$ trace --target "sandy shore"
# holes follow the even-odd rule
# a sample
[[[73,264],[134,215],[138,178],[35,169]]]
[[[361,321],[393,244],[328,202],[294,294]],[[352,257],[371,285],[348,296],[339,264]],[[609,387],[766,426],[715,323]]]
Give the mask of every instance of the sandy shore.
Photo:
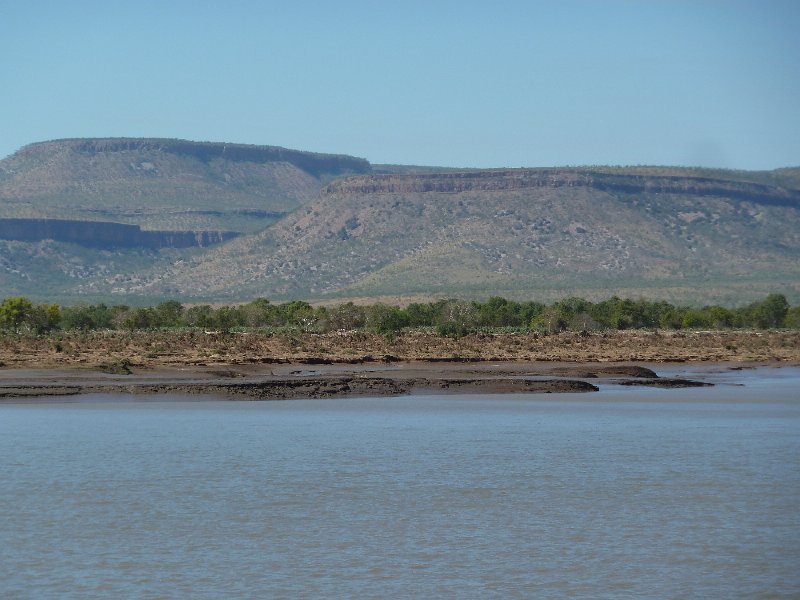
[[[63,396],[92,393],[176,394],[208,394],[225,397],[263,399],[318,398],[349,396],[381,396],[428,392],[455,393],[592,392],[600,382],[667,387],[703,386],[704,382],[657,375],[667,362],[687,365],[723,365],[727,368],[753,364],[800,365],[800,332],[617,332],[582,335],[570,333],[547,336],[532,334],[475,334],[455,340],[421,332],[408,333],[393,339],[367,333],[275,335],[189,331],[185,332],[98,332],[69,334],[58,337],[0,337],[0,398]]]

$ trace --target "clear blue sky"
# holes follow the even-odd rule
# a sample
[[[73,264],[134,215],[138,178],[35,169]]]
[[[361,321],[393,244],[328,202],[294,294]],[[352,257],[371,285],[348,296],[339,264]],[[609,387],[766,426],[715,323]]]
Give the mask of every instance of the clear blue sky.
[[[665,164],[760,169],[800,165],[800,3],[796,1],[609,0],[509,1],[272,1],[136,0],[72,1],[0,0],[0,157],[32,142],[64,137],[143,136],[278,145],[305,150],[354,154],[374,162],[483,167],[606,164]]]

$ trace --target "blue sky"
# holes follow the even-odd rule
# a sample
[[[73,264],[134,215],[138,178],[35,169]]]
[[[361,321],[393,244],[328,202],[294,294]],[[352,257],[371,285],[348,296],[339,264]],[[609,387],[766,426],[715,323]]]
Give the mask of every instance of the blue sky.
[[[145,136],[276,145],[306,150],[353,154],[380,163],[499,167],[603,164],[659,164],[764,169],[800,164],[800,2],[761,1],[637,0],[525,2],[416,1],[396,2],[147,1],[58,2],[0,0],[0,157],[30,142],[66,137]]]

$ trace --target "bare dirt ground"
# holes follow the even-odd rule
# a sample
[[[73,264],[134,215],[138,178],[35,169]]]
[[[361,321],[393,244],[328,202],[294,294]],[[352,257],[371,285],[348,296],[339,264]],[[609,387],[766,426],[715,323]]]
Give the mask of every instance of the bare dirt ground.
[[[374,362],[417,361],[467,362],[472,361],[647,362],[769,362],[800,363],[800,331],[772,331],[670,332],[626,331],[585,334],[565,333],[552,335],[528,334],[472,334],[455,340],[424,332],[409,332],[392,338],[364,332],[349,332],[322,334],[269,335],[257,333],[225,333],[194,331],[172,332],[112,332],[64,333],[57,337],[0,337],[0,362],[8,368],[38,368],[75,366],[98,367],[124,363],[130,367],[193,366],[294,363],[317,364],[335,363],[354,364]]]

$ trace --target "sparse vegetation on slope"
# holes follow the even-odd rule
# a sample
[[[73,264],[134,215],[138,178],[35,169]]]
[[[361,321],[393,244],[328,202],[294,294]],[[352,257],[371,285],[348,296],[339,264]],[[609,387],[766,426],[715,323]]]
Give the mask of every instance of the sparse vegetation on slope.
[[[182,296],[230,298],[258,295],[315,298],[361,296],[436,294],[482,297],[498,292],[517,298],[536,294],[549,298],[575,293],[595,298],[617,292],[676,300],[722,301],[753,299],[779,286],[793,297],[800,297],[800,192],[751,184],[691,178],[604,177],[571,170],[521,170],[351,178],[332,183],[320,199],[300,209],[270,229],[209,251],[191,264],[160,274],[135,290],[141,293],[163,291]],[[700,287],[705,297],[686,297]]]
[[[792,301],[800,300],[800,182],[797,169],[753,172],[667,167],[594,167],[543,169],[441,170],[380,164],[372,175],[346,176],[371,171],[368,161],[345,156],[313,154],[272,147],[146,139],[59,140],[28,146],[0,163],[0,217],[93,220],[102,238],[100,221],[134,224],[146,230],[174,231],[202,240],[227,240],[241,231],[240,237],[214,247],[187,249],[108,248],[89,252],[69,236],[58,241],[28,238],[18,232],[0,240],[0,289],[7,293],[65,302],[80,298],[141,304],[175,296],[198,302],[233,301],[259,296],[324,300],[365,297],[420,298],[504,296],[517,299],[534,296],[548,302],[573,294],[596,300],[615,294],[685,303],[735,303],[755,300],[778,288]],[[6,221],[12,229],[22,221]]]
[[[59,140],[28,145],[0,162],[0,218],[54,218],[111,221],[139,225],[147,229],[255,231],[268,225],[297,207],[316,198],[321,186],[335,176],[369,172],[369,162],[348,156],[318,154],[275,147],[159,139],[120,139]]]

